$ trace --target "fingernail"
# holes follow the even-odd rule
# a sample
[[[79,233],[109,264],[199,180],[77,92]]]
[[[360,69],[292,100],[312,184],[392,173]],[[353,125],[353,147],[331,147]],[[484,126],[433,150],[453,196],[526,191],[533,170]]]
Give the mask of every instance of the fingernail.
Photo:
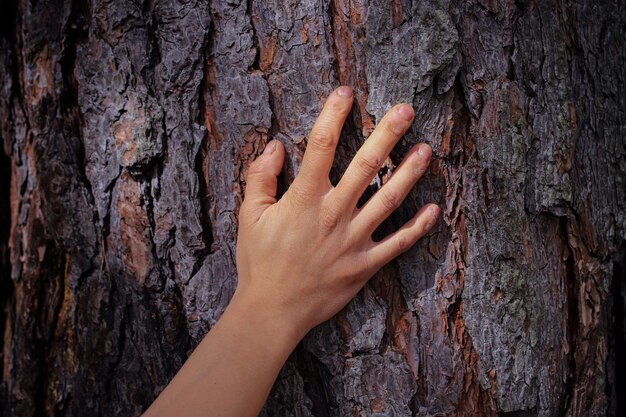
[[[346,97],[350,97],[352,94],[352,90],[350,87],[346,86],[342,86],[337,89],[337,93],[339,96]]]
[[[398,107],[398,111],[403,118],[407,121],[408,121],[412,120],[414,113],[413,109],[408,105],[400,105],[402,106]]]
[[[273,154],[276,149],[276,145],[277,146],[276,140],[273,140],[267,144],[263,152],[264,155],[269,155]]]
[[[420,157],[420,158],[424,159],[428,158],[430,151],[430,147],[429,145],[425,143],[421,143],[418,148],[418,154]]]

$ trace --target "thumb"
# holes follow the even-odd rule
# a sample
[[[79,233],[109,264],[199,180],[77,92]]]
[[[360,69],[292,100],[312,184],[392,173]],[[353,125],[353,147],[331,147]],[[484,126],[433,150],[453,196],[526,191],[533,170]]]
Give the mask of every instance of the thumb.
[[[244,193],[244,200],[243,205],[246,209],[253,217],[252,221],[256,221],[267,207],[276,203],[277,185],[277,178],[282,169],[284,161],[284,146],[277,140],[272,140],[266,146],[262,154],[253,161],[249,166],[246,178],[246,185]]]

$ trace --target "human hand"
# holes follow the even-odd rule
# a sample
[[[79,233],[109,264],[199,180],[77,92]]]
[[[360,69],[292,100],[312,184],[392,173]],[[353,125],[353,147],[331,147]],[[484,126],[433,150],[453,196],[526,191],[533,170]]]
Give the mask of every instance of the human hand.
[[[356,208],[357,202],[397,141],[409,127],[414,113],[409,105],[398,105],[386,114],[354,158],[337,186],[333,187],[328,178],[342,126],[352,107],[353,95],[349,88],[341,87],[329,97],[311,132],[301,169],[288,191],[277,201],[277,179],[284,161],[284,147],[277,141],[269,142],[263,154],[249,166],[245,196],[241,209],[236,259],[239,279],[235,294],[228,307],[167,387],[146,412],[145,416],[173,415],[188,416],[215,415],[257,416],[279,371],[298,342],[311,328],[333,316],[355,295],[378,269],[411,246],[433,226],[441,211],[433,204],[424,207],[400,229],[379,242],[372,241],[372,234],[379,224],[395,210],[428,166],[432,150],[425,143],[414,146],[386,184],[361,208]]]
[[[408,104],[395,105],[384,117],[357,153],[336,187],[331,186],[329,175],[343,124],[352,107],[353,95],[350,87],[340,87],[330,95],[310,134],[300,171],[286,193],[277,201],[277,178],[284,164],[285,149],[277,139],[268,143],[263,153],[249,166],[244,200],[241,207],[236,259],[239,278],[234,300],[256,300],[252,305],[273,312],[273,316],[290,330],[293,338],[299,340],[313,327],[331,317],[346,305],[376,271],[410,247],[430,230],[439,217],[440,209],[434,203],[422,207],[415,216],[397,231],[378,242],[372,241],[372,233],[401,203],[428,166],[432,152],[429,145],[422,143],[412,148],[386,184],[360,208],[356,207],[359,199],[381,167],[393,147],[413,122],[414,112]]]

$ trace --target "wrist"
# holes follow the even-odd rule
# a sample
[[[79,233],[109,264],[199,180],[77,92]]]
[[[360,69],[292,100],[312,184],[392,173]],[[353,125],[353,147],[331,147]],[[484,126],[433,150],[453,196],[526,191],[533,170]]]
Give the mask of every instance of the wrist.
[[[269,353],[277,353],[286,359],[305,335],[309,329],[302,325],[291,315],[273,303],[269,303],[261,297],[249,292],[241,291],[238,288],[224,313],[224,319],[230,320],[250,338],[250,343],[257,343],[268,348]]]

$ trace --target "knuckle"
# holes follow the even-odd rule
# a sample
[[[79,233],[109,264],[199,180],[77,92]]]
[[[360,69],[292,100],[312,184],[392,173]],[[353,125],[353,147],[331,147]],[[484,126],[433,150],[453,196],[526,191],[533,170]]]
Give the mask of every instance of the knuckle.
[[[297,207],[304,207],[308,205],[310,200],[310,195],[307,191],[307,189],[300,186],[296,186],[292,185],[287,192],[288,198],[291,203]]]
[[[320,223],[322,230],[326,232],[330,232],[336,229],[339,223],[341,216],[337,209],[333,205],[323,210],[321,214]]]
[[[310,143],[318,150],[324,152],[329,152],[334,151],[336,145],[335,140],[330,132],[330,130],[324,127],[319,127],[312,131],[310,138]]]
[[[380,167],[380,160],[377,156],[373,155],[364,154],[356,160],[357,166],[366,177],[372,177],[379,171]]]
[[[363,268],[366,274],[372,274],[379,269],[380,269],[374,262],[370,255],[366,252],[362,252],[361,255],[361,262],[363,266]]]
[[[389,211],[394,211],[399,207],[401,203],[401,199],[399,195],[395,192],[390,190],[385,191],[381,190],[380,201],[384,208]]]
[[[410,249],[413,243],[412,242],[407,236],[401,236],[397,237],[396,245],[399,252],[401,253],[405,252],[409,249]]]
[[[255,159],[248,167],[247,176],[252,177],[263,174],[265,169],[265,164],[263,163],[258,159]]]
[[[383,127],[385,132],[386,133],[390,136],[395,137],[401,135],[404,131],[404,127],[400,121],[390,118],[383,123]]]

